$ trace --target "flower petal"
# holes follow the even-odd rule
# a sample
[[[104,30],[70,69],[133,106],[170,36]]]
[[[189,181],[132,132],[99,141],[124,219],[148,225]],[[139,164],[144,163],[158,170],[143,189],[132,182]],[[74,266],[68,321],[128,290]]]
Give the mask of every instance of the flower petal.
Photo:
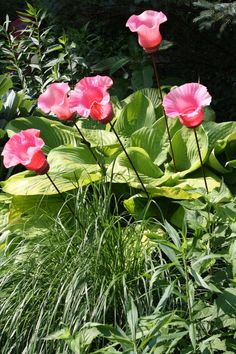
[[[70,90],[69,84],[65,83],[55,83],[48,85],[48,86],[45,92],[39,96],[38,101],[38,108],[40,108],[44,113],[48,113],[52,112],[52,107],[55,106],[62,105],[64,102],[65,97]]]

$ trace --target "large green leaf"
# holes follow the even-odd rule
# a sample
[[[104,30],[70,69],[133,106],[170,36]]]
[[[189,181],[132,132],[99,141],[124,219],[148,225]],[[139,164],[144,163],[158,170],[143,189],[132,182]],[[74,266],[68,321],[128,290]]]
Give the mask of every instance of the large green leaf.
[[[150,157],[155,164],[160,165],[167,159],[168,152],[170,147],[169,142],[166,126],[165,118],[163,117],[156,121],[151,128],[147,127],[143,127],[132,134],[131,138],[131,142],[132,146],[140,147],[147,151]],[[178,120],[172,120],[174,119],[168,121],[169,128],[171,137],[175,134],[175,132],[181,128],[181,125]]]
[[[48,119],[44,117],[37,117],[33,116],[26,118],[18,118],[12,121],[8,124],[6,128],[9,135],[10,136],[21,130],[32,128],[39,129],[41,133],[40,135],[44,141],[46,145],[45,150],[48,151],[56,147],[63,145],[70,145],[75,147],[81,144],[81,137],[79,133],[75,127],[66,126],[62,123],[58,121]],[[87,129],[81,128],[82,122],[80,121],[76,123],[81,130],[84,136],[90,143],[92,147],[99,147],[105,153],[109,155],[115,150],[119,148],[119,144],[114,134],[114,133],[108,131],[95,129]]]
[[[197,169],[201,166],[199,155],[195,138],[193,129],[190,129],[183,126],[182,129],[178,130],[174,136],[172,142],[176,164],[177,171],[184,171],[183,175],[191,172]],[[202,159],[204,163],[208,153],[208,140],[207,135],[201,126],[196,129],[196,131],[198,140]]]
[[[137,147],[131,147],[126,149],[127,153],[135,167],[143,183],[146,184],[150,183],[161,177],[163,173],[158,166],[154,164],[145,150],[141,148]],[[133,169],[127,157],[123,151],[117,158],[108,168],[107,173],[108,175],[114,183],[127,183],[132,186],[136,188],[142,188]]]
[[[208,139],[209,148],[209,152],[215,147],[216,143],[228,137],[232,132],[236,131],[236,122],[226,122],[222,123],[208,122],[204,122],[203,124],[205,132],[207,133]]]
[[[160,196],[172,199],[197,199],[207,192],[205,192],[205,188],[204,179],[201,177],[197,178],[193,178],[181,179],[178,181],[173,181],[174,184],[172,186],[168,185],[155,185],[155,183],[152,183],[147,186],[148,191],[152,197],[160,197]],[[206,178],[209,191],[210,192],[216,189],[219,189],[221,185],[221,180],[212,176],[207,176]],[[168,182],[170,185],[171,178]],[[227,191],[229,196],[231,194]],[[162,178],[166,177],[164,175]]]
[[[217,140],[215,143],[214,147],[208,159],[207,164],[211,167],[217,171],[221,173],[226,173],[230,172],[231,168],[231,167],[235,168],[236,152],[236,127],[235,125],[235,130],[228,134],[223,138],[221,140]]]
[[[156,120],[155,110],[153,105],[151,101],[139,91],[134,94],[132,101],[125,106],[122,110],[116,121],[115,128],[118,134],[122,136],[127,138],[131,136],[134,132],[143,127],[151,127]]]
[[[13,196],[10,211],[8,227],[11,233],[18,234],[22,237],[32,237],[39,236],[48,232],[49,228],[49,224],[53,225],[56,217],[62,207],[63,201],[59,195],[45,196],[30,195],[26,196],[21,196],[17,195]],[[69,211],[65,208],[67,213]]]
[[[91,182],[99,180],[101,176],[99,168],[90,152],[86,146],[76,147],[68,147],[62,146],[50,151],[48,156],[48,160],[50,167],[49,174],[52,179],[60,191],[63,192],[77,188],[84,185],[90,184]],[[24,172],[14,175],[4,182],[2,182],[3,190],[8,193],[16,195],[38,195],[57,194],[57,192],[49,180],[46,175],[39,176],[30,171],[24,171]]]
[[[80,139],[77,134],[75,134],[72,128],[64,125],[58,121],[54,121],[43,117],[39,117],[31,116],[33,117],[22,118],[18,118],[8,123],[6,129],[10,137],[11,136],[21,130],[32,128],[39,129],[41,133],[40,135],[44,141],[46,146],[47,151],[53,148],[57,147],[61,145],[69,145],[76,146],[80,143]]]

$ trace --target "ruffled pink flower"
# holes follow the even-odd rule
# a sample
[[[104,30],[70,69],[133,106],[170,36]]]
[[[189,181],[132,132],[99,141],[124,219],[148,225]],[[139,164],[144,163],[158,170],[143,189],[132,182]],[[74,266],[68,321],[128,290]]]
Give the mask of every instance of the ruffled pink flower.
[[[45,156],[41,150],[44,145],[44,141],[40,137],[40,131],[36,129],[28,129],[15,134],[14,134],[5,145],[1,155],[4,157],[3,162],[5,167],[7,168],[15,166],[21,164],[30,170],[34,171],[38,174],[43,174],[47,173],[49,169],[49,165],[47,161]]]
[[[39,96],[38,101],[38,107],[45,113],[50,113],[50,112],[56,115],[58,119],[66,121],[69,120],[73,119],[73,112],[70,111],[69,106],[68,93],[70,90],[69,84],[65,83],[55,83],[48,85],[48,86],[45,92]]]
[[[100,76],[99,75],[92,77],[86,77],[79,81],[76,85],[74,91],[71,91],[69,101],[69,107],[72,112],[77,112],[80,116],[85,117],[90,117],[102,123],[108,123],[113,118],[113,114],[112,105],[110,101],[110,96],[107,90],[112,86],[113,82],[111,78],[107,76]]]
[[[162,40],[162,36],[159,30],[159,25],[167,21],[167,18],[164,13],[151,10],[145,10],[142,14],[138,15],[133,15],[127,20],[126,26],[133,32],[138,32],[138,41],[139,43],[147,53],[152,53],[157,51],[158,47]]]
[[[187,83],[170,91],[163,99],[163,104],[165,111],[166,115],[171,118],[179,117],[181,123],[187,127],[192,128],[199,126],[202,122],[204,118],[203,107],[210,105],[211,101],[211,97],[208,92],[206,87],[200,84],[196,83]]]

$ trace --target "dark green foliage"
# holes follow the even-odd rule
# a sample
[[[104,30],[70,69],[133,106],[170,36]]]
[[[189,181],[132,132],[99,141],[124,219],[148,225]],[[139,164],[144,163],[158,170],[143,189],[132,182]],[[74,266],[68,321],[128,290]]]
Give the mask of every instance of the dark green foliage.
[[[193,20],[198,23],[201,30],[205,29],[207,30],[214,26],[219,28],[219,32],[221,33],[225,30],[230,30],[229,26],[230,27],[236,25],[236,1],[225,2],[219,1],[215,2],[211,2],[204,0],[199,0],[198,2],[194,2],[194,6],[199,7],[201,10],[200,15]]]

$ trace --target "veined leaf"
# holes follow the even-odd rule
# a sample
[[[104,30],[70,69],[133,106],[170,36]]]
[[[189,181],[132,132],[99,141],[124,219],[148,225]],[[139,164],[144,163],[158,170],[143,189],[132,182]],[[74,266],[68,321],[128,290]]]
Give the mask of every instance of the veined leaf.
[[[152,127],[144,127],[138,130],[131,135],[131,142],[132,146],[137,146],[142,148],[147,152],[154,163],[160,166],[167,158],[168,152],[170,148],[166,127],[165,118],[163,117],[157,120],[159,121],[154,123]],[[177,119],[175,120],[169,120],[169,124],[170,134],[172,136],[182,127]]]
[[[131,147],[126,149],[127,152],[131,160],[139,174],[141,179],[144,184],[153,182],[157,179],[163,175],[163,173],[158,166],[154,164],[147,153],[141,148],[135,147]],[[114,183],[127,183],[137,188],[141,188],[140,184],[134,171],[127,157],[123,151],[116,159],[108,168],[107,173],[110,177]]]
[[[81,139],[78,136],[73,130],[73,128],[65,126],[61,122],[48,119],[43,117],[38,117],[34,116],[32,117],[22,118],[18,118],[9,122],[6,129],[10,137],[11,136],[19,131],[32,128],[39,129],[41,133],[40,134],[41,138],[44,140],[46,147],[45,147],[47,151],[53,148],[57,147],[61,145],[67,145],[77,146],[80,142]]]
[[[101,175],[100,170],[91,153],[87,147],[77,147],[77,148],[61,146],[51,151],[48,156],[48,160],[50,167],[49,174],[52,179],[60,191],[63,192],[74,189],[100,179]],[[12,176],[7,181],[2,182],[3,190],[8,193],[16,195],[35,195],[58,194],[54,187],[50,182],[46,175],[39,176],[30,171],[25,171]]]
[[[143,127],[149,127],[151,128],[153,124],[156,120],[155,110],[153,105],[151,101],[139,91],[134,94],[132,101],[125,106],[122,110],[116,121],[115,128],[118,134],[122,136],[127,138],[131,136],[134,132]]]
[[[189,173],[197,169],[201,166],[198,151],[194,134],[193,129],[185,128],[187,127],[182,127],[182,129],[178,130],[174,136],[172,142],[176,164],[177,171],[185,171],[185,174]],[[204,163],[208,153],[208,140],[207,135],[201,125],[196,131],[199,144],[201,152],[201,156]]]

